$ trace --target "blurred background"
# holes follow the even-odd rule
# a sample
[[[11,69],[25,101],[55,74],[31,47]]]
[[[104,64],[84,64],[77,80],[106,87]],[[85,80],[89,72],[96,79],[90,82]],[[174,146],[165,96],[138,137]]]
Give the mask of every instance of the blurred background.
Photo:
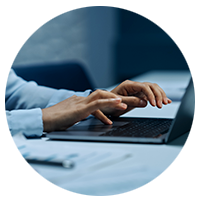
[[[54,63],[78,62],[85,67],[95,87],[100,88],[105,88],[148,71],[153,70],[189,70],[186,62],[182,54],[179,49],[170,37],[160,28],[152,22],[145,18],[135,13],[126,10],[110,7],[103,7],[90,7],[78,9],[63,14],[51,20],[38,29],[26,42],[22,47],[17,56],[13,64],[14,68],[47,65]]]

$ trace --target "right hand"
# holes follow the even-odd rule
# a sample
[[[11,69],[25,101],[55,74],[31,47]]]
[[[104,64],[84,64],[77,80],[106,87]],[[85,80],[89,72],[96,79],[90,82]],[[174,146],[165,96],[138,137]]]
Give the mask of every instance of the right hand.
[[[112,108],[116,110],[126,110],[127,106],[127,105],[121,102],[122,100],[120,97],[111,92],[99,90],[94,91],[96,92],[91,93],[88,97],[84,97],[78,96],[75,95],[53,106],[46,108],[42,109],[43,119],[43,127],[44,127],[43,131],[45,132],[49,132],[59,130],[64,130],[87,117],[91,114],[101,121],[106,124],[112,124],[112,121],[105,116],[101,110],[102,109]]]

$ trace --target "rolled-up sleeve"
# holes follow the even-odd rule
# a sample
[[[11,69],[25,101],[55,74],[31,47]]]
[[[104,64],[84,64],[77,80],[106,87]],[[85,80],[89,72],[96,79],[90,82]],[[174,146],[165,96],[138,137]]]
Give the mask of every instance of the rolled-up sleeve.
[[[19,132],[23,132],[27,136],[41,136],[43,133],[42,108],[49,107],[60,102],[61,101],[74,95],[81,96],[88,96],[92,90],[87,90],[84,92],[78,92],[62,89],[59,90],[43,86],[39,86],[33,81],[28,82],[17,76],[11,68],[8,79],[6,89],[5,101],[6,109],[6,114],[9,128],[12,135],[13,135]]]

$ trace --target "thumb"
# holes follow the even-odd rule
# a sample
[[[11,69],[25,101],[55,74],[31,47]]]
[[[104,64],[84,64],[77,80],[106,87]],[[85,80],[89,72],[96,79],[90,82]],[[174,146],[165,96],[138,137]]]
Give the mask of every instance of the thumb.
[[[126,106],[135,107],[146,107],[147,105],[147,101],[138,97],[132,96],[119,96],[122,98],[122,102],[126,104],[128,105]]]

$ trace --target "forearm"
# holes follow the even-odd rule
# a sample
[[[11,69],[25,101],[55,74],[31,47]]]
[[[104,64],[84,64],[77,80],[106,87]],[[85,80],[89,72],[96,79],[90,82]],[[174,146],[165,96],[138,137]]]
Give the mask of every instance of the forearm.
[[[44,130],[45,131],[52,130],[51,126],[50,117],[51,117],[49,114],[48,116],[43,113],[41,108],[36,108],[32,109],[18,109],[10,111],[6,111],[6,114],[9,127],[11,134],[13,135],[19,132],[23,132],[26,136],[41,136]],[[84,92],[77,92],[65,90],[61,90],[56,90],[48,101],[48,105],[44,106],[49,107],[60,102],[65,99],[67,99],[76,94],[80,96],[87,96],[90,94],[90,90],[88,90]],[[55,115],[55,113],[52,113],[52,116]]]
[[[55,89],[42,86],[38,86],[37,83],[36,83],[32,81],[28,82],[17,76],[13,70],[11,70],[9,74],[9,75],[6,87],[6,93],[5,98],[6,110],[25,109],[39,108],[43,108],[48,104],[49,100],[57,90]]]
[[[8,79],[6,89],[6,94],[5,98],[6,104],[6,110],[24,109],[41,108],[49,107],[74,95],[87,97],[90,94],[91,90],[87,90],[84,92],[77,92],[69,90],[63,89],[59,90],[43,86],[39,86],[36,82],[32,81],[28,82],[17,76],[13,70],[11,69]]]

